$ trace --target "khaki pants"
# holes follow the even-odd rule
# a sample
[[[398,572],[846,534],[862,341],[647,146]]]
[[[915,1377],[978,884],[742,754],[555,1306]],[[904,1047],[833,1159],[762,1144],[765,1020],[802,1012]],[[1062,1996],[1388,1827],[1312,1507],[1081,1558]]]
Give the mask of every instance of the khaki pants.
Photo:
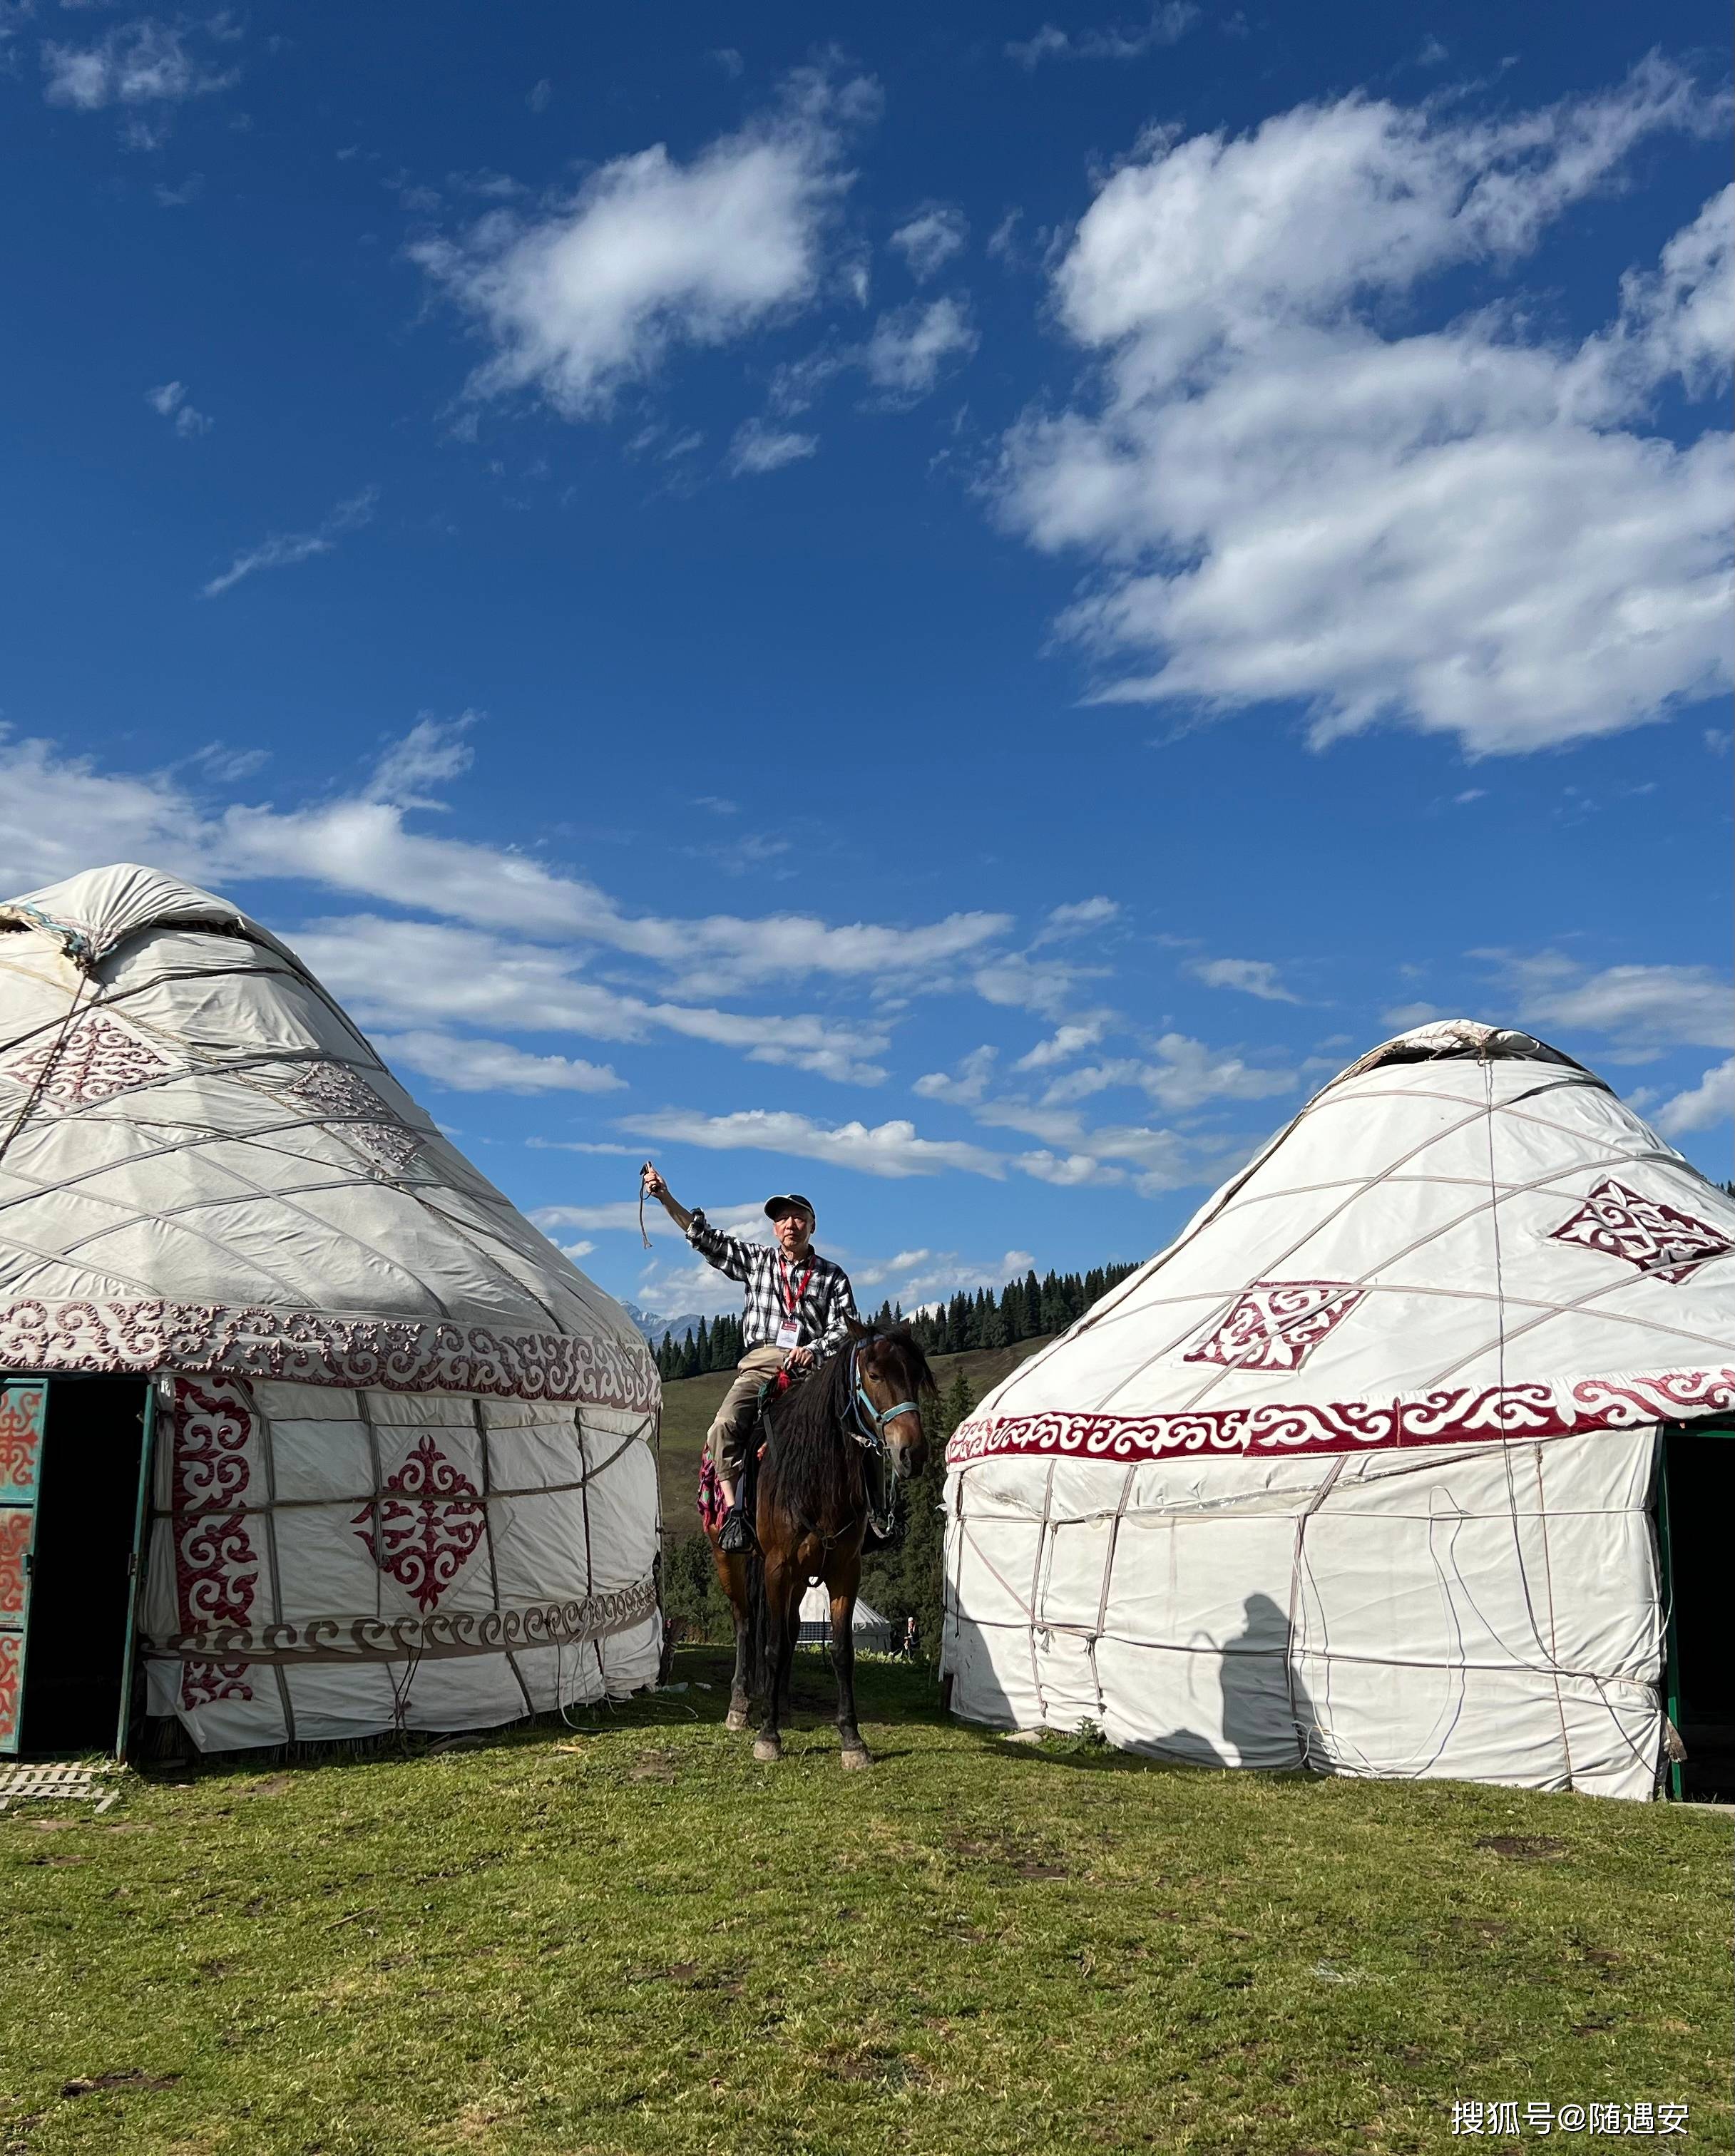
[[[720,1476],[732,1486],[738,1481],[754,1421],[757,1400],[761,1386],[784,1368],[787,1351],[763,1343],[750,1348],[737,1366],[737,1372],[709,1429],[707,1441],[711,1458]]]

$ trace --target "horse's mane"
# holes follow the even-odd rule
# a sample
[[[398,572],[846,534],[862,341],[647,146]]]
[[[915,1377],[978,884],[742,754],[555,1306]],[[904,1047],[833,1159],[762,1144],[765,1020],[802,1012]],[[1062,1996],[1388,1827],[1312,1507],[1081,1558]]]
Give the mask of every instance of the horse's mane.
[[[876,1338],[895,1349],[904,1398],[917,1399],[937,1389],[925,1355],[914,1337],[903,1327],[875,1332],[864,1327],[806,1378],[798,1382],[772,1410],[773,1438],[762,1466],[767,1492],[788,1513],[812,1522],[829,1500],[854,1509],[864,1502],[861,1448],[842,1430],[850,1406],[850,1348]]]

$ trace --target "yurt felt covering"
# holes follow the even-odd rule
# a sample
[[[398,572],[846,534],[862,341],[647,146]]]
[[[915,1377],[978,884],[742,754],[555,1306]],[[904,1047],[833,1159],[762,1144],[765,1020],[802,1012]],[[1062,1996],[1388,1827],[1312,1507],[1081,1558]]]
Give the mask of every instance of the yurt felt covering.
[[[283,944],[226,901],[145,869],[99,870],[0,909],[0,1373],[133,1373],[154,1381],[157,1428],[141,1637],[151,1712],[177,1715],[202,1748],[488,1724],[653,1681],[658,1657],[655,1368],[633,1322],[485,1180],[396,1082],[361,1033]]]
[[[1232,1765],[1398,1776],[1445,1775],[1630,1797],[1651,1795],[1665,1756],[1660,1679],[1665,1629],[1651,1499],[1661,1425],[1735,1410],[1735,1207],[1589,1073],[1528,1037],[1459,1022],[1392,1043],[1337,1080],[1161,1254],[992,1391],[948,1446],[946,1669],[956,1712],[993,1723],[1102,1729],[1112,1742],[1156,1755]]]

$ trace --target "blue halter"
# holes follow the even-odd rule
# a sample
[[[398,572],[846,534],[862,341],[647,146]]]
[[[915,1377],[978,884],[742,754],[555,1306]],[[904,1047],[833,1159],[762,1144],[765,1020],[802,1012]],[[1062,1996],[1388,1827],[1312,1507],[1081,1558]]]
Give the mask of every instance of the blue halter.
[[[849,1376],[852,1397],[850,1405],[860,1440],[874,1450],[886,1449],[885,1426],[903,1414],[919,1412],[918,1404],[913,1399],[901,1401],[884,1410],[877,1409],[860,1381],[858,1366],[860,1347],[859,1343],[851,1346]]]

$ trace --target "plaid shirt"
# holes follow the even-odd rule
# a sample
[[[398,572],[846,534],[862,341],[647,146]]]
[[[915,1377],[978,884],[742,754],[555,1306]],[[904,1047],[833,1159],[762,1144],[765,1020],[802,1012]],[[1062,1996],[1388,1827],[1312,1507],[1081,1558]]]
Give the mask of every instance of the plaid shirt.
[[[810,1250],[798,1261],[788,1263],[779,1249],[740,1240],[711,1226],[701,1210],[694,1212],[686,1234],[690,1245],[726,1276],[742,1283],[747,1290],[742,1322],[745,1346],[776,1345],[778,1332],[789,1315],[786,1296],[797,1294],[794,1315],[800,1329],[798,1345],[815,1347],[821,1356],[829,1355],[846,1341],[848,1322],[857,1317],[850,1282],[841,1267]]]

